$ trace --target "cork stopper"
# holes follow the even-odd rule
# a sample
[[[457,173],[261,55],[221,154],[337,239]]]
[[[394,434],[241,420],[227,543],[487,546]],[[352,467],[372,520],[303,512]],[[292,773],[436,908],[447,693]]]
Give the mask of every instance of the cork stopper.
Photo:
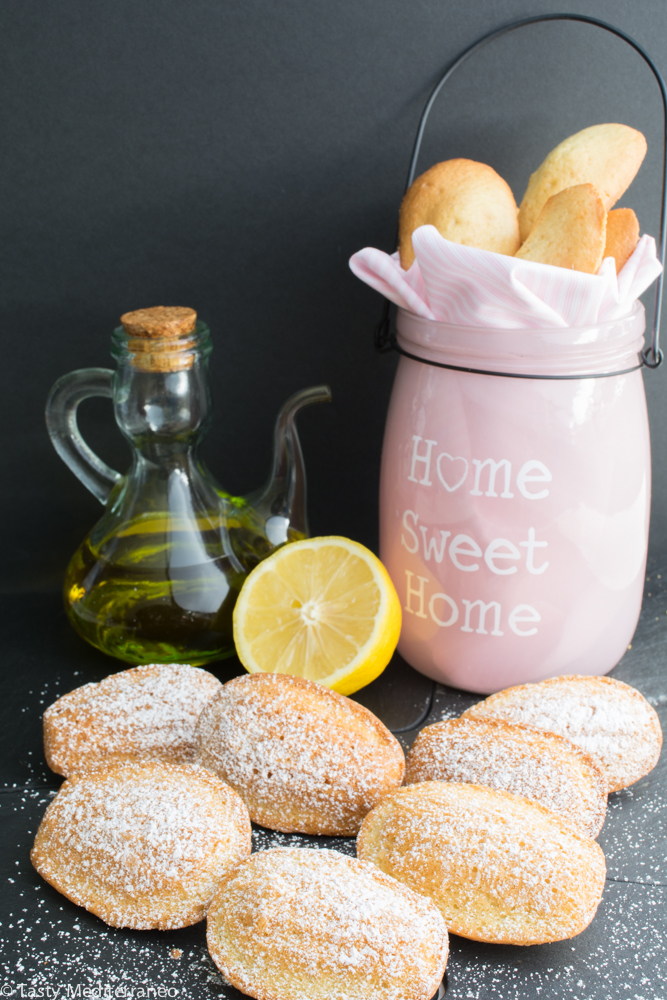
[[[121,316],[121,323],[128,336],[146,338],[180,338],[195,330],[197,314],[195,310],[187,307],[175,307],[157,306],[146,309],[141,309],[126,313]]]
[[[157,306],[151,308],[132,311],[121,315],[121,323],[128,337],[127,349],[130,353],[132,366],[142,371],[163,372],[179,371],[191,368],[194,360],[195,339],[187,339],[189,335],[195,333],[197,312],[189,307],[176,307]]]

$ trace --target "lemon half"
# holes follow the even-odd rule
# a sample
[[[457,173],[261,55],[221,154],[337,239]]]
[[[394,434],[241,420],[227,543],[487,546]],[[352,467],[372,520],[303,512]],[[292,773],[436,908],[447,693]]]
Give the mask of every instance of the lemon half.
[[[248,672],[285,673],[315,681],[343,694],[351,694],[374,680],[388,664],[398,642],[401,625],[401,607],[394,586],[384,566],[376,556],[362,545],[343,537],[332,536],[307,539],[289,544],[279,549],[253,569],[243,584],[233,615],[234,638],[239,658]]]

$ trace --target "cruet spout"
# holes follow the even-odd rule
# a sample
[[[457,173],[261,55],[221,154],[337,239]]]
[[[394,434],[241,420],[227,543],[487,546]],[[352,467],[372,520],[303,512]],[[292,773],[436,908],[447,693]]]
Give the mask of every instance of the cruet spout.
[[[245,498],[264,522],[264,530],[269,541],[273,546],[308,535],[306,500],[306,478],[302,452],[295,422],[296,415],[304,406],[319,402],[331,402],[332,396],[330,388],[324,384],[303,389],[292,396],[282,406],[275,423],[272,473],[266,485]]]

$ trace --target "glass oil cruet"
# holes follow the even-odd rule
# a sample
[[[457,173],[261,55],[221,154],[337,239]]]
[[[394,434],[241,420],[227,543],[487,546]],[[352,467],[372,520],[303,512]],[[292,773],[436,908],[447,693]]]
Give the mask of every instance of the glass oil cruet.
[[[74,371],[60,379],[51,390],[46,408],[47,428],[59,456],[105,507],[105,513],[71,558],[64,580],[64,602],[69,619],[78,633],[103,652],[133,664],[183,662],[198,665],[233,654],[232,611],[247,572],[278,545],[307,535],[304,467],[294,417],[305,404],[332,399],[328,386],[317,386],[298,392],[283,405],[275,424],[273,470],[266,486],[245,498],[231,496],[218,485],[197,455],[198,443],[209,426],[211,411],[207,368],[211,347],[210,332],[191,309],[161,306],[124,314],[111,340],[117,371],[97,368]],[[80,401],[91,396],[112,397],[117,424],[132,448],[132,466],[124,477],[106,465],[82,439],[75,416]]]

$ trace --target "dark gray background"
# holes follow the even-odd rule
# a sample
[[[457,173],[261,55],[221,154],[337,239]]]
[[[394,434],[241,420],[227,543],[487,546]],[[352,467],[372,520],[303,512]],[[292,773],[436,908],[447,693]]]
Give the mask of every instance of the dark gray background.
[[[377,489],[382,432],[396,358],[376,356],[371,343],[382,300],[349,273],[347,258],[366,244],[391,250],[415,128],[422,105],[443,67],[478,36],[513,19],[554,10],[542,1],[484,0],[0,0],[0,263],[3,544],[0,577],[4,686],[0,700],[0,755],[4,769],[1,909],[22,915],[4,936],[7,981],[96,984],[101,981],[172,982],[176,969],[168,950],[176,943],[185,953],[176,978],[183,996],[231,997],[206,958],[202,925],[170,936],[112,930],[59,896],[28,865],[28,845],[56,779],[45,771],[39,744],[41,707],[72,686],[107,674],[111,663],[79,640],[64,618],[57,593],[67,561],[102,510],[52,451],[41,416],[48,389],[58,376],[74,368],[109,364],[109,337],[122,311],[160,303],[194,306],[213,330],[212,380],[217,415],[203,454],[226,488],[242,493],[257,487],[268,474],[273,416],[284,399],[301,386],[328,381],[335,403],[305,411],[299,419],[310,484],[312,533],[341,533],[377,546]],[[559,140],[592,123],[620,120],[645,132],[650,152],[624,203],[636,209],[643,231],[657,234],[662,142],[659,90],[635,53],[589,26],[560,24],[531,27],[484,50],[446,88],[433,117],[421,167],[455,155],[488,162],[506,178],[520,200],[529,174]],[[604,843],[610,866],[603,907],[588,931],[573,941],[537,949],[501,949],[453,940],[448,993],[511,1000],[664,998],[664,766],[647,781],[613,798]],[[667,547],[666,370],[647,374],[655,472],[651,564],[641,626],[615,675],[639,687],[664,716],[665,594]],[[392,667],[361,696],[377,714],[409,743],[420,724],[459,713],[468,698]],[[597,0],[567,3],[567,10],[607,19],[638,39],[667,74],[667,4],[662,0]],[[84,403],[80,420],[87,438],[106,460],[123,471],[129,459],[106,400]]]
[[[68,558],[102,511],[51,450],[41,415],[49,387],[58,376],[78,366],[110,366],[109,337],[122,311],[160,303],[190,305],[211,325],[215,347],[211,367],[216,421],[203,449],[206,460],[225,487],[239,494],[258,487],[268,473],[272,419],[283,399],[301,386],[326,381],[333,387],[334,404],[305,411],[300,420],[310,488],[311,531],[349,535],[376,549],[378,475],[383,425],[396,359],[373,353],[372,332],[381,308],[380,297],[353,278],[346,263],[352,252],[368,244],[390,250],[419,111],[441,69],[480,34],[516,18],[554,10],[547,3],[482,0],[155,0],[5,0],[0,6],[0,103],[2,111],[0,186],[0,272],[2,312],[3,555],[0,585],[5,592],[57,590]],[[519,201],[530,173],[557,142],[594,122],[620,121],[641,129],[649,140],[648,158],[623,203],[636,208],[643,231],[657,235],[662,136],[659,91],[640,59],[621,42],[589,26],[549,24],[502,39],[469,62],[445,90],[433,116],[421,166],[456,155],[488,162],[507,179]],[[567,10],[609,20],[637,38],[667,73],[667,7],[664,0],[568,2]],[[652,424],[655,474],[651,545],[654,561],[667,551],[666,371],[645,374]],[[103,457],[122,472],[129,458],[106,401],[90,401],[80,410],[83,431]]]

